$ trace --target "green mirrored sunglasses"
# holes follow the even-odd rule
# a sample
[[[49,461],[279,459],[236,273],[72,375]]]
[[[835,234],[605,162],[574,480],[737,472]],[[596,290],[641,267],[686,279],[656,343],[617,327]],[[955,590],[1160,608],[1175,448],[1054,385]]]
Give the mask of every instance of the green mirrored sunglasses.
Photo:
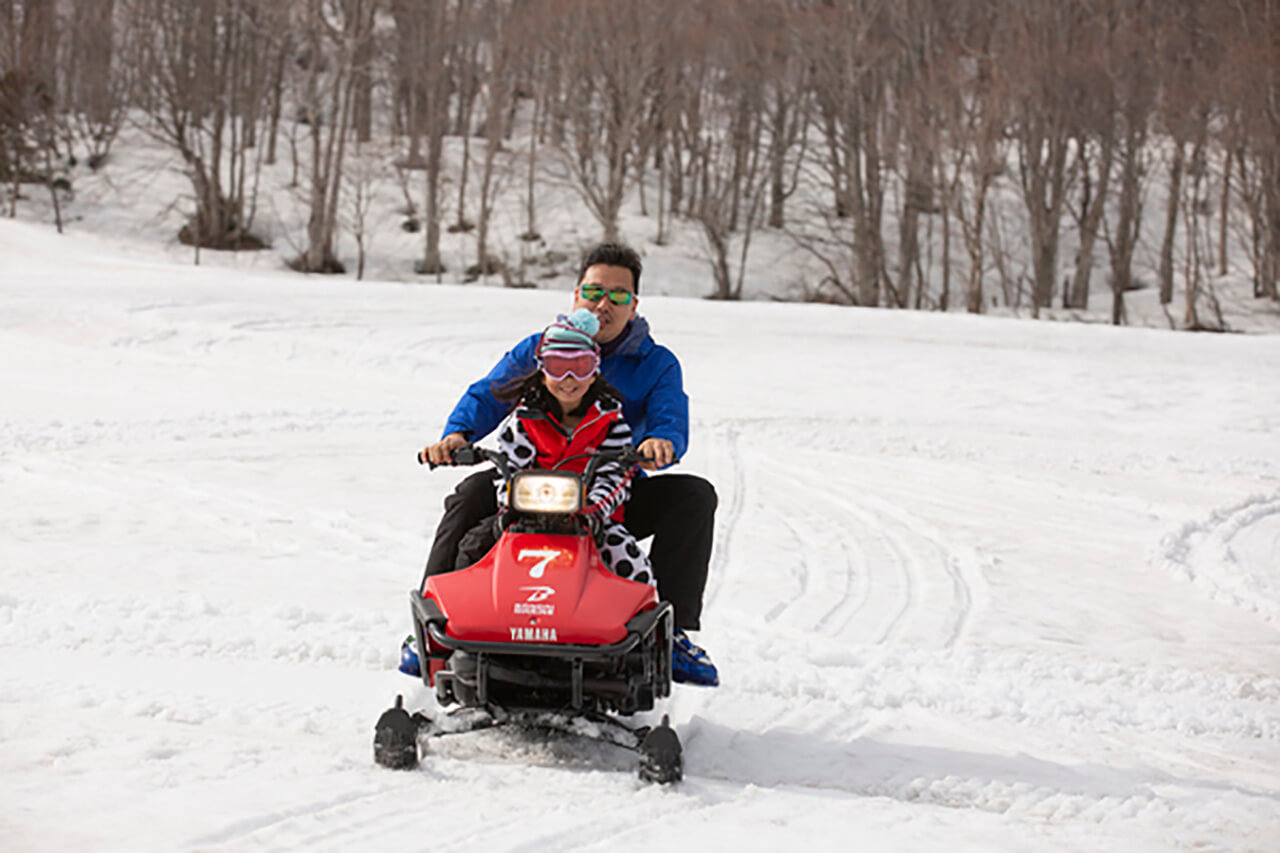
[[[580,293],[583,299],[589,302],[595,302],[607,294],[610,301],[615,305],[624,306],[631,304],[635,294],[622,288],[607,290],[599,284],[583,284],[580,289]]]

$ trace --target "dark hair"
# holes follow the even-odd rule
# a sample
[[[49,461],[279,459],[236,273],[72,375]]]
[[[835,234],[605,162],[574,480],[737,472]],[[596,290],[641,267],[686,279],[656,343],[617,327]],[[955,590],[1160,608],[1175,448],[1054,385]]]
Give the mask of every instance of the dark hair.
[[[500,402],[509,403],[523,402],[535,409],[563,414],[559,401],[547,390],[541,369],[536,369],[531,373],[516,377],[503,384],[492,389],[495,396]],[[602,374],[597,373],[594,381],[587,391],[580,403],[578,409],[584,409],[601,398],[611,398],[621,404],[622,394],[604,378]]]
[[[580,284],[588,268],[595,265],[615,266],[628,269],[632,273],[634,293],[638,294],[642,268],[641,259],[635,250],[623,244],[606,242],[598,245],[587,252],[582,261],[578,271],[577,282]]]

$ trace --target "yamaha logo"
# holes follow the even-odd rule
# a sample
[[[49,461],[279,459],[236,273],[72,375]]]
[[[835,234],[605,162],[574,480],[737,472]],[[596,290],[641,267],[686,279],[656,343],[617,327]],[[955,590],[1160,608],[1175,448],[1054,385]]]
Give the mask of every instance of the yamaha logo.
[[[557,642],[556,628],[528,627],[510,627],[511,640],[525,642]]]

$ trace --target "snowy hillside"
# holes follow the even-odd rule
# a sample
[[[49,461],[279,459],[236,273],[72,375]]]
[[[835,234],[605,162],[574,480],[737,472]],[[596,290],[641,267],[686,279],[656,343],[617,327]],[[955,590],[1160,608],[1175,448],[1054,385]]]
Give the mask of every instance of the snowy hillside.
[[[120,253],[94,238],[3,220],[0,239],[0,849],[111,850],[1277,850],[1280,834],[1280,401],[1266,375],[1280,362],[1280,336],[1213,335],[768,303],[728,304],[641,293],[640,311],[683,360],[695,423],[685,469],[713,479],[721,500],[702,642],[720,665],[722,688],[677,687],[667,709],[685,746],[686,781],[666,790],[638,783],[630,756],[563,737],[547,744],[512,732],[476,732],[437,744],[416,773],[386,772],[371,762],[372,723],[399,691],[417,707],[433,701],[394,666],[428,539],[457,474],[420,470],[412,455],[436,435],[459,392],[508,346],[568,306],[567,293],[326,279],[164,262]]]

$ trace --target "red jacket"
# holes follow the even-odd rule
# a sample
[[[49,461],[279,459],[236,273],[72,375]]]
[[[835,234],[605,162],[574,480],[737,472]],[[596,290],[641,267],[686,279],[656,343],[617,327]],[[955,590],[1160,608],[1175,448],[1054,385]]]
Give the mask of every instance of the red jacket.
[[[609,397],[603,397],[591,404],[576,428],[570,432],[550,413],[523,403],[514,411],[499,433],[499,448],[507,458],[513,471],[535,468],[568,470],[581,473],[589,461],[585,455],[599,448],[618,449],[630,446],[632,433],[622,414],[621,404]],[[621,519],[621,507],[629,495],[626,467],[612,460],[599,466],[587,496],[588,504],[601,503],[601,517]]]

